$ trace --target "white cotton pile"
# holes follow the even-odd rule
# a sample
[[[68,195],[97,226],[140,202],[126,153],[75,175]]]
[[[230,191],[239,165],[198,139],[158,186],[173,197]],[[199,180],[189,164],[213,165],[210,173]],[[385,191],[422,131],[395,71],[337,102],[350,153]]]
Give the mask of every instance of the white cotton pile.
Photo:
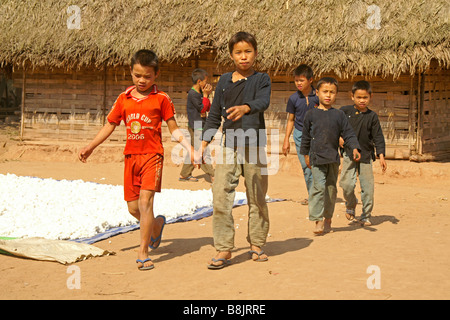
[[[43,179],[32,177],[23,177],[10,174],[0,176],[0,236],[9,237],[41,237],[58,240],[76,239],[90,237],[114,227],[133,225],[139,222],[128,213],[127,206],[123,198],[123,187],[119,186],[93,183],[80,180],[71,181],[66,180]],[[197,208],[212,206],[212,195],[211,190],[201,190],[195,191],[171,189],[164,189],[159,193],[155,193],[154,208],[155,215],[164,215],[167,220],[194,213]],[[236,192],[236,200],[245,198],[245,193]]]

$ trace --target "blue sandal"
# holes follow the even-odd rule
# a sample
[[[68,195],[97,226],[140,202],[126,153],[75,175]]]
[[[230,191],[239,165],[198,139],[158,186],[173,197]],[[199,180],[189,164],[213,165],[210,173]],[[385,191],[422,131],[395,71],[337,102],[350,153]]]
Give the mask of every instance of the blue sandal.
[[[208,269],[217,270],[217,269],[221,269],[225,267],[231,263],[229,260],[221,258],[218,259],[212,258],[212,262],[222,262],[222,264],[218,265],[210,264],[208,265]]]
[[[259,252],[252,250],[251,250],[248,252],[252,255],[251,256],[254,254],[255,254],[259,257],[257,259],[253,259],[253,258],[252,256],[252,260],[258,262],[263,262],[268,261],[268,260],[267,256],[266,258],[261,258],[261,255],[265,254],[264,253],[264,251],[262,250]]]
[[[159,217],[163,218],[163,224],[161,228],[161,230],[159,235],[155,240],[152,236],[150,240],[151,242],[149,245],[150,248],[153,249],[154,249],[158,248],[161,242],[162,237],[162,233],[165,225],[166,224],[166,220],[165,216],[159,215],[154,219],[156,219]],[[158,242],[156,245],[154,244],[157,242]]]
[[[142,267],[140,267],[137,269],[144,271],[146,270],[150,270],[154,268],[154,267],[153,263],[152,265],[146,267],[144,266],[145,262],[152,261],[150,258],[146,258],[148,259],[140,260],[142,259],[138,259],[137,258],[136,263],[142,263]]]
[[[179,177],[179,181],[185,181],[198,182],[198,179],[196,178],[191,175],[192,176],[184,177]]]

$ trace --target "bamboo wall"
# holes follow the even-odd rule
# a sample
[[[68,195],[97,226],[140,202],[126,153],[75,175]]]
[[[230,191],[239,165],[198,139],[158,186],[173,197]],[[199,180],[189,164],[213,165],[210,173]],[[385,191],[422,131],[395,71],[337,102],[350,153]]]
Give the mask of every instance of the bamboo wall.
[[[351,79],[341,79],[333,74],[324,74],[319,76],[331,76],[337,78],[339,85],[339,90],[335,104],[336,108],[353,104],[351,97],[351,89],[354,82],[365,79],[371,83],[373,88],[373,93],[372,104],[370,108],[378,114],[386,141],[387,147],[387,156],[390,158],[409,158],[411,141],[414,141],[414,134],[409,127],[409,113],[410,107],[416,99],[416,95],[415,90],[410,87],[418,84],[410,77],[406,75],[401,76],[395,80],[391,78],[384,79],[380,77],[355,77]],[[272,100],[271,113],[275,114],[269,118],[274,119],[278,118],[278,122],[280,126],[284,126],[287,115],[285,111],[288,98],[296,89],[294,84],[290,75],[274,75],[272,78]]]
[[[106,116],[118,95],[132,84],[128,67],[109,67],[102,70],[87,68],[73,71],[40,69],[26,72],[25,83],[25,103],[23,139],[36,141],[57,140],[91,140],[103,124]],[[379,116],[387,144],[387,158],[409,159],[413,154],[431,153],[448,154],[450,147],[449,125],[450,119],[448,108],[449,90],[449,70],[440,71],[435,68],[429,70],[426,74],[417,76],[403,75],[397,78],[363,77],[358,76],[351,79],[338,79],[340,85],[336,103],[336,108],[353,103],[350,97],[351,86],[356,81],[365,79],[372,83],[373,89],[372,108]],[[157,82],[159,88],[169,94],[173,101],[177,112],[177,121],[181,128],[187,126],[186,109],[187,92],[191,86],[190,73],[196,67],[205,68],[211,76],[211,81],[214,85],[222,73],[230,70],[225,67],[218,68],[214,60],[214,52],[204,52],[200,57],[196,56],[179,63],[162,63],[161,74]],[[277,129],[280,135],[279,142],[283,143],[287,115],[285,109],[290,95],[296,91],[291,72],[271,72],[272,86],[271,106],[266,113],[266,124],[269,129]],[[122,124],[107,141],[116,144],[125,142],[125,129]],[[23,70],[18,69],[13,72],[14,86],[23,87]],[[292,141],[291,152],[296,152]]]
[[[450,159],[450,70],[439,70],[438,65],[432,65],[431,68],[424,73],[422,78],[423,84],[423,95],[420,100],[421,117],[418,118],[419,124],[419,128],[423,128],[419,132],[419,143],[417,149],[419,154],[427,155],[432,160]]]
[[[51,70],[40,69],[26,72],[25,83],[25,105],[23,139],[31,141],[60,140],[75,141],[92,139],[104,123],[105,118],[118,95],[132,84],[128,66],[98,70],[87,68],[71,71],[61,69]],[[186,122],[186,102],[187,92],[191,86],[187,80],[192,69],[191,65],[180,66],[169,64],[161,66],[162,75],[157,82],[159,89],[166,91],[174,102],[181,126]],[[113,143],[125,143],[125,126],[119,126],[106,142]],[[22,87],[24,82],[22,75],[24,70],[16,70],[13,75],[15,86]]]

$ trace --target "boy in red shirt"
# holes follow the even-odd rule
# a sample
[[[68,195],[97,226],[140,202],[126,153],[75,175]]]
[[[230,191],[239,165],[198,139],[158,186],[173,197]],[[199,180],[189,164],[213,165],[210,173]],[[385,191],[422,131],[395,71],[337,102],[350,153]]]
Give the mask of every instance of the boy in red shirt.
[[[159,246],[165,221],[165,216],[158,216],[154,219],[153,210],[154,193],[161,191],[161,183],[164,151],[162,143],[161,132],[162,120],[166,121],[169,131],[189,152],[193,162],[194,151],[179,129],[174,117],[175,111],[174,106],[170,98],[166,93],[159,91],[154,83],[159,75],[159,62],[157,56],[151,50],[140,50],[133,55],[130,68],[134,86],[127,88],[125,92],[120,94],[107,117],[108,121],[91,142],[78,153],[80,161],[85,162],[97,146],[106,140],[123,120],[126,126],[127,139],[124,151],[125,158],[124,181],[124,197],[127,202],[129,212],[140,221],[140,247],[137,262],[140,270],[148,270],[155,267],[148,256],[148,246],[154,249]]]

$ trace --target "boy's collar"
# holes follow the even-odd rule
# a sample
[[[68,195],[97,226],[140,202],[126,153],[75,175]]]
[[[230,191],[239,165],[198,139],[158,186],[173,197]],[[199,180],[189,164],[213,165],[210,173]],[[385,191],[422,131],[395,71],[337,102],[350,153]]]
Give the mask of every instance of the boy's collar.
[[[324,108],[326,107],[321,108],[320,105],[316,107],[316,109],[324,111],[328,111],[334,109],[334,107],[332,106],[329,108]]]
[[[195,86],[193,86],[190,88],[199,93],[202,93],[202,91],[200,87],[199,86],[198,91],[196,87],[195,89]]]
[[[311,90],[309,94],[307,95],[310,96],[316,96],[316,92],[315,88],[311,85]],[[305,97],[305,95],[299,90],[297,90],[297,91],[301,98]]]
[[[366,113],[370,111],[369,107],[366,107],[366,110],[364,111],[359,110],[356,106],[357,105],[353,105],[353,106],[356,111],[356,112],[361,113]]]
[[[254,70],[253,69],[253,73],[250,75],[246,77],[245,77],[241,79],[246,79],[251,77],[257,74],[258,72]],[[233,75],[234,72],[236,72],[236,71],[232,71],[231,73],[230,71],[230,81],[232,81]]]
[[[125,93],[127,96],[131,96],[131,92],[137,87],[134,85],[126,89]],[[152,85],[152,90],[148,93],[151,94],[156,94],[158,92],[157,85],[155,84]]]

